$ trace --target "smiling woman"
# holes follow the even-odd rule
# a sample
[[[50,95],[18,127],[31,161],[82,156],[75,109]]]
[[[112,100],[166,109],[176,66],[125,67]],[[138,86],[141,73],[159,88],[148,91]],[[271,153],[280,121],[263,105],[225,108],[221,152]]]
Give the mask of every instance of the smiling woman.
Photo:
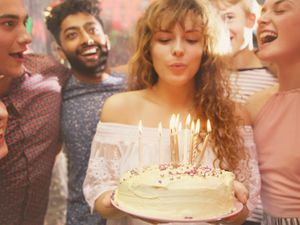
[[[259,93],[251,98],[248,103],[248,108],[253,119],[254,129],[258,152],[258,156],[262,180],[262,189],[261,191],[262,201],[265,212],[263,224],[267,225],[276,224],[300,224],[299,209],[300,211],[300,185],[298,181],[300,178],[299,174],[300,168],[299,162],[300,156],[299,145],[300,147],[300,132],[299,134],[300,121],[296,116],[300,109],[300,78],[299,74],[300,68],[300,30],[295,28],[300,26],[300,1],[296,0],[266,0],[263,6],[261,16],[258,22],[258,32],[257,30],[259,48],[258,55],[260,58],[276,64],[278,72],[279,81],[279,85]],[[287,193],[283,195],[280,193]]]
[[[300,35],[298,31],[293,35],[289,35],[289,32],[300,24],[298,20],[297,13],[300,7],[297,1],[267,1],[262,9],[262,13],[261,17],[259,21],[258,34],[259,48],[260,46],[259,56],[263,59],[271,61],[275,63],[281,63],[283,58],[288,59],[294,59],[295,55],[295,49],[299,48],[297,42]],[[270,46],[279,45],[277,49]],[[274,6],[271,10],[269,6],[271,4]],[[279,31],[282,32],[279,36]]]

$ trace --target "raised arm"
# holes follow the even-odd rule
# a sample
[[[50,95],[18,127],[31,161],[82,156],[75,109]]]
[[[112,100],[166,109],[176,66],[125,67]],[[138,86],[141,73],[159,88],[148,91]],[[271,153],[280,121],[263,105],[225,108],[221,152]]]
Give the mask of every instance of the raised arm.
[[[102,201],[98,201],[98,199],[102,199],[106,192],[113,191],[117,186],[117,182],[119,175],[119,169],[120,153],[117,145],[112,143],[106,142],[109,138],[110,134],[102,130],[101,126],[101,122],[99,122],[96,133],[93,140],[91,149],[91,153],[86,176],[83,187],[83,190],[86,200],[90,206],[92,211],[95,207],[95,210],[102,214],[102,208],[106,208],[107,203],[103,202],[103,206],[101,205]]]

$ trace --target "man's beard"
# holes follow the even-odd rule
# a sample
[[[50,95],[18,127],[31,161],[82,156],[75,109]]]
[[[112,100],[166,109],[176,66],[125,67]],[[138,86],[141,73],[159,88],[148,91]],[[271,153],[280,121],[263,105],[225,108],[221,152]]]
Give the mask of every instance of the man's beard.
[[[101,51],[97,54],[99,54],[99,58],[98,58],[97,62],[94,63],[94,65],[87,65],[87,63],[86,63],[78,57],[78,52],[75,53],[77,54],[73,54],[65,53],[65,54],[70,64],[72,70],[73,70],[84,76],[91,77],[96,77],[100,75],[106,68],[107,61],[108,55],[108,51]]]
[[[67,58],[69,62],[72,69],[73,70],[77,72],[82,75],[92,77],[97,77],[98,73],[102,72],[101,69],[101,67],[98,62],[95,65],[91,66],[86,65],[84,62],[77,57],[73,55],[72,56],[68,55]]]

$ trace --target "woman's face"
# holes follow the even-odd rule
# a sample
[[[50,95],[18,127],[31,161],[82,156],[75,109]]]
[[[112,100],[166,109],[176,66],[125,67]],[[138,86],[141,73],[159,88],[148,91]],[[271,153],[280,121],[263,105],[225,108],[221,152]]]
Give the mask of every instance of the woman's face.
[[[154,33],[151,44],[151,55],[154,68],[157,73],[159,78],[158,83],[166,83],[172,86],[191,85],[194,81],[194,77],[199,69],[203,51],[203,36],[201,26],[194,26],[190,15],[187,15],[183,28],[178,22],[171,28],[167,28],[163,23],[161,29]]]
[[[300,58],[300,13],[300,0],[266,0],[262,10],[261,16],[258,21],[258,26],[257,35],[259,47],[258,55],[261,59],[276,63],[285,62],[283,61],[289,62],[292,60]]]

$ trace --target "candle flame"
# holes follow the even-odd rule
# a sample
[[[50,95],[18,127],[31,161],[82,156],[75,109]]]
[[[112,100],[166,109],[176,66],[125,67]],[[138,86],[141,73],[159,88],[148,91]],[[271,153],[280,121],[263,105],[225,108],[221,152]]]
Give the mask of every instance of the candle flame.
[[[180,115],[179,112],[176,116],[176,123],[175,124],[177,128],[179,124]]]
[[[186,123],[185,123],[187,130],[189,128],[191,121],[191,116],[189,113],[186,119]]]
[[[171,129],[171,133],[172,131],[175,127],[176,122],[176,118],[175,114],[172,114],[170,121],[169,128]]]
[[[159,122],[158,129],[159,136],[163,135],[162,134],[162,122]]]
[[[181,131],[182,127],[182,122],[180,122],[178,126],[178,131]]]
[[[207,131],[208,133],[211,132],[212,129],[211,128],[210,120],[208,118],[207,123]]]
[[[200,119],[197,119],[196,124],[196,128],[195,132],[197,135],[200,131]]]
[[[139,120],[138,131],[139,129],[139,133],[141,136],[142,132],[142,122],[143,121]]]
[[[191,126],[191,130],[193,133],[195,129],[195,125],[193,120]]]
[[[178,137],[177,130],[179,123],[179,115],[178,113],[176,117],[175,114],[172,114],[170,122],[170,138],[171,156],[171,160],[174,165],[177,165],[179,161],[179,156],[178,141]]]

